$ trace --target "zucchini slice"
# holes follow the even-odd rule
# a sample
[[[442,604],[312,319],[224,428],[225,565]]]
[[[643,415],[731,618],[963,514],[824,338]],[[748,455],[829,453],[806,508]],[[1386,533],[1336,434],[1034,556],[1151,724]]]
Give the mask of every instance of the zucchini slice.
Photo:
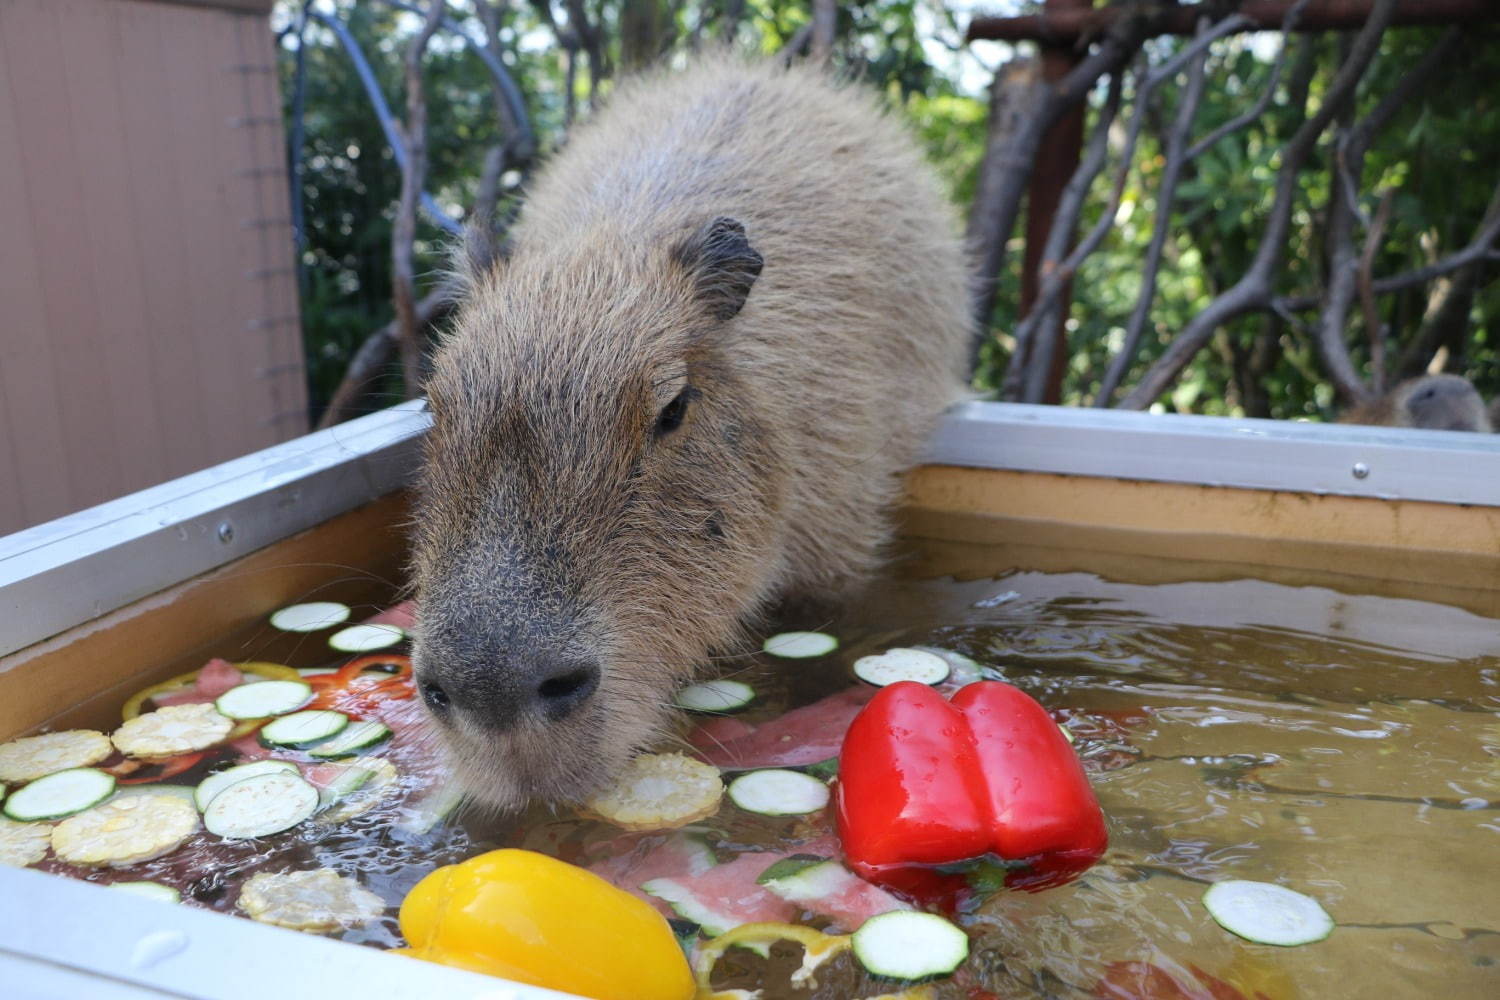
[[[771,816],[803,815],[819,811],[828,805],[829,789],[822,781],[805,773],[781,769],[766,769],[747,772],[734,779],[727,788],[729,797],[741,810]]]
[[[360,886],[358,882],[328,869],[277,874],[262,872],[251,877],[242,887],[237,906],[254,920],[296,930],[326,932],[361,925],[377,918],[385,912],[386,904],[378,895]]]
[[[776,634],[764,640],[763,649],[766,653],[785,658],[811,658],[825,655],[835,650],[839,644],[838,638],[826,633],[811,631],[795,631]]]
[[[749,685],[742,682],[725,679],[717,679],[687,686],[678,692],[675,699],[676,705],[685,710],[702,713],[728,713],[741,710],[753,702],[756,696],[754,689]]]
[[[310,602],[285,607],[270,615],[270,625],[283,631],[300,632],[313,632],[342,623],[349,618],[351,610],[348,606],[337,602]]]
[[[261,729],[260,740],[264,745],[300,748],[311,746],[329,739],[348,727],[349,717],[341,712],[317,709],[299,711],[276,719]]]
[[[0,864],[16,867],[26,867],[40,861],[45,857],[50,844],[52,825],[45,823],[22,823],[0,818]]]
[[[106,772],[91,768],[72,768],[37,779],[10,795],[4,806],[4,814],[11,819],[21,822],[57,819],[73,815],[104,801],[114,792],[116,779]]]
[[[203,815],[204,825],[210,832],[227,839],[246,839],[278,833],[304,821],[316,811],[320,799],[317,789],[298,775],[283,771],[248,777],[225,788],[213,797]]]
[[[267,759],[234,766],[207,776],[193,791],[193,797],[196,808],[201,812],[206,810],[215,796],[231,785],[248,778],[263,774],[288,772],[299,775],[298,767],[290,761]]]
[[[175,850],[199,829],[198,812],[186,798],[173,794],[140,794],[122,796],[62,821],[53,829],[51,842],[53,850],[60,860],[79,865],[123,867],[154,859]]]
[[[1334,921],[1317,901],[1311,897],[1279,885],[1249,880],[1229,880],[1213,884],[1203,895],[1203,904],[1217,923],[1231,933],[1255,943],[1287,947],[1311,943],[1325,939],[1335,927]]]
[[[933,646],[920,645],[911,648],[936,655],[947,662],[951,671],[949,679],[958,686],[962,686],[985,679],[985,668],[971,657],[955,651]]]
[[[109,738],[101,732],[90,730],[69,730],[22,738],[0,745],[0,782],[22,783],[31,781],[59,771],[92,765],[107,758],[113,751]]]
[[[377,721],[364,721],[350,724],[335,736],[314,746],[307,751],[310,756],[327,759],[351,756],[389,738],[392,734],[389,728]]]
[[[165,757],[188,753],[208,748],[226,739],[234,726],[234,721],[222,715],[210,704],[183,704],[159,708],[126,721],[110,738],[122,754],[133,757]]]
[[[855,662],[853,669],[857,677],[869,683],[882,687],[902,681],[913,681],[934,686],[947,679],[950,673],[950,666],[944,658],[933,653],[917,649],[899,647],[890,649],[882,654],[862,657]]]
[[[255,683],[247,683],[231,689],[218,698],[214,704],[219,713],[231,719],[256,719],[284,715],[302,707],[312,700],[313,695],[311,686],[301,681],[279,680],[261,680]]]
[[[390,624],[357,624],[340,630],[329,638],[328,643],[335,650],[352,653],[366,652],[386,648],[402,642],[406,637],[406,631],[399,626]]]
[[[130,881],[112,883],[108,887],[127,892],[160,902],[178,903],[182,900],[179,890],[157,882],[149,881]]]
[[[963,930],[947,920],[934,914],[908,911],[894,911],[870,918],[852,935],[852,947],[856,957],[867,971],[878,976],[902,980],[916,980],[949,975],[968,958],[969,940]]]

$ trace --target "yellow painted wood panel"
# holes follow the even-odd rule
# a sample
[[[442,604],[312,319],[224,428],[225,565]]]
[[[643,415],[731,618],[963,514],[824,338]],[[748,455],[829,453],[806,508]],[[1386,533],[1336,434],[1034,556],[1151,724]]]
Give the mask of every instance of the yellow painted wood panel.
[[[128,0],[0,0],[0,342],[0,535],[304,433],[306,402],[273,43],[265,16],[212,5],[184,5]]]

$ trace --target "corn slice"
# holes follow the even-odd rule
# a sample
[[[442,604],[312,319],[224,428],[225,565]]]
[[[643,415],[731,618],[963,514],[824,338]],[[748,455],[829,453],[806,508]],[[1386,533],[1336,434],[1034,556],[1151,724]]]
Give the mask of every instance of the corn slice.
[[[374,893],[360,886],[356,880],[342,876],[327,868],[310,871],[275,874],[264,872],[252,876],[241,889],[238,906],[254,920],[287,928],[315,932],[325,932],[364,924],[383,915],[386,903]]]
[[[715,814],[720,807],[724,786],[717,768],[681,754],[644,754],[633,759],[619,774],[613,784],[587,803],[586,810],[626,830],[643,831],[679,828]]]
[[[109,738],[100,732],[89,730],[70,730],[23,738],[0,745],[0,781],[11,783],[24,783],[63,770],[92,765],[107,758],[113,751]]]
[[[43,859],[47,852],[53,827],[50,823],[21,823],[0,817],[0,864],[22,867],[26,867]]]
[[[234,725],[233,721],[217,712],[211,704],[186,704],[163,707],[125,722],[112,736],[114,746],[129,757],[166,757],[204,749],[220,742],[227,737]]]
[[[51,847],[61,860],[78,865],[121,867],[160,857],[178,847],[199,829],[199,816],[191,801],[179,795],[161,793],[121,796],[62,821],[51,832]]]

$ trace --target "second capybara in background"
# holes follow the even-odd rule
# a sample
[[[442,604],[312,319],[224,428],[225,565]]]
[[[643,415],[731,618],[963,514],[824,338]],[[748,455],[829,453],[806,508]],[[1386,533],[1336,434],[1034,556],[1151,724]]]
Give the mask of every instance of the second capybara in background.
[[[819,70],[718,59],[625,82],[541,173],[510,236],[510,256],[469,276],[469,291],[427,383],[433,422],[413,516],[415,580],[423,615],[414,646],[417,680],[468,787],[491,804],[581,799],[609,778],[633,753],[660,736],[674,689],[716,653],[743,651],[746,626],[781,596],[848,594],[880,565],[902,479],[946,406],[961,396],[970,324],[969,272],[954,212],[907,131],[861,86],[839,85]]]
[[[1372,403],[1352,408],[1340,417],[1340,423],[1477,432],[1491,432],[1491,419],[1478,392],[1467,379],[1457,375],[1441,374],[1417,377],[1403,382]]]

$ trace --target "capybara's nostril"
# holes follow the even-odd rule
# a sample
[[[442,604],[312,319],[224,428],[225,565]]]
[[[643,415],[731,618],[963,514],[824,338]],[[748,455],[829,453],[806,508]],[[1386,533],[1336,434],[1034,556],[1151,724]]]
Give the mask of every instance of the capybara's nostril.
[[[599,685],[600,671],[596,664],[575,662],[560,664],[561,669],[544,679],[537,687],[538,700],[548,720],[557,721],[565,717],[589,699]]]
[[[434,713],[441,714],[445,713],[449,707],[450,701],[447,692],[439,685],[430,681],[421,683],[420,688],[422,696],[427,705]]]

